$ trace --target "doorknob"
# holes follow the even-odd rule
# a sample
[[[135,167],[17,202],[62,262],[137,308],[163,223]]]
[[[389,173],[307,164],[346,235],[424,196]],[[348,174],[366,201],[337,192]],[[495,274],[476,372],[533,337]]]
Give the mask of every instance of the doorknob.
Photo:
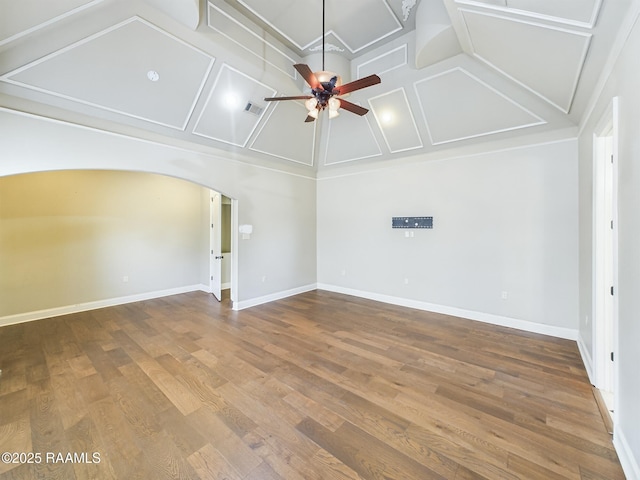
[[[221,256],[215,256],[215,259],[222,259],[225,257]]]

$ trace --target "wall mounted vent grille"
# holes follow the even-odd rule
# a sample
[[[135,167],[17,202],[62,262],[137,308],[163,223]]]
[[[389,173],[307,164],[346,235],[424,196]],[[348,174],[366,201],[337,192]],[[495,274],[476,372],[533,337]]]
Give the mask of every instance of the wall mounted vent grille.
[[[246,111],[253,114],[257,116],[260,116],[264,110],[264,107],[261,107],[251,102],[248,102],[245,107],[245,111]]]

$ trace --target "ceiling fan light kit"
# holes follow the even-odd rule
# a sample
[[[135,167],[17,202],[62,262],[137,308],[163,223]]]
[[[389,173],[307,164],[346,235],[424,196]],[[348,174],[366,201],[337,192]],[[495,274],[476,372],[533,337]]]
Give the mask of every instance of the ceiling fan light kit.
[[[320,84],[325,84],[323,83],[330,82],[334,77],[336,78],[335,85],[337,87],[342,86],[342,81],[340,76],[333,72],[322,70],[323,71],[313,72],[316,78]],[[324,63],[323,66],[324,69]]]
[[[307,64],[297,64],[293,66],[311,88],[311,95],[296,96],[270,97],[263,100],[268,101],[305,100],[305,106],[309,112],[304,122],[312,122],[318,118],[318,113],[329,106],[329,119],[338,117],[340,108],[361,116],[367,113],[367,109],[341,98],[336,97],[380,83],[381,79],[375,74],[353,81],[343,85],[341,78],[338,74],[325,70],[325,1],[323,0],[322,65],[322,70],[314,73]]]

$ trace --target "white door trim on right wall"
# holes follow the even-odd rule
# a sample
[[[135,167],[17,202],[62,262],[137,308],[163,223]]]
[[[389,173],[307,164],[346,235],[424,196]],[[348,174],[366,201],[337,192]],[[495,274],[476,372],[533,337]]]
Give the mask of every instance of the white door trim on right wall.
[[[608,403],[608,409],[613,410],[612,419],[615,427],[618,408],[618,365],[615,358],[618,350],[618,219],[617,210],[618,186],[618,97],[614,97],[593,133],[593,235],[592,260],[593,270],[592,285],[593,291],[592,318],[593,379],[595,388],[600,389]]]

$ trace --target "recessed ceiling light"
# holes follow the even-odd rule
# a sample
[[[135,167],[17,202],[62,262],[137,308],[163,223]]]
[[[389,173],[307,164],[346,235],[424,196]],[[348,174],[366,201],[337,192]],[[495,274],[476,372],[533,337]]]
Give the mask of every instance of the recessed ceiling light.
[[[229,109],[232,110],[240,107],[241,103],[240,98],[236,93],[230,92],[223,96],[224,105]]]
[[[154,70],[149,70],[147,73],[147,77],[150,81],[155,82],[157,82],[159,79],[160,78],[158,72]]]
[[[394,116],[392,112],[387,110],[388,111],[383,111],[380,116],[380,119],[381,123],[388,125],[392,124],[394,120]]]

